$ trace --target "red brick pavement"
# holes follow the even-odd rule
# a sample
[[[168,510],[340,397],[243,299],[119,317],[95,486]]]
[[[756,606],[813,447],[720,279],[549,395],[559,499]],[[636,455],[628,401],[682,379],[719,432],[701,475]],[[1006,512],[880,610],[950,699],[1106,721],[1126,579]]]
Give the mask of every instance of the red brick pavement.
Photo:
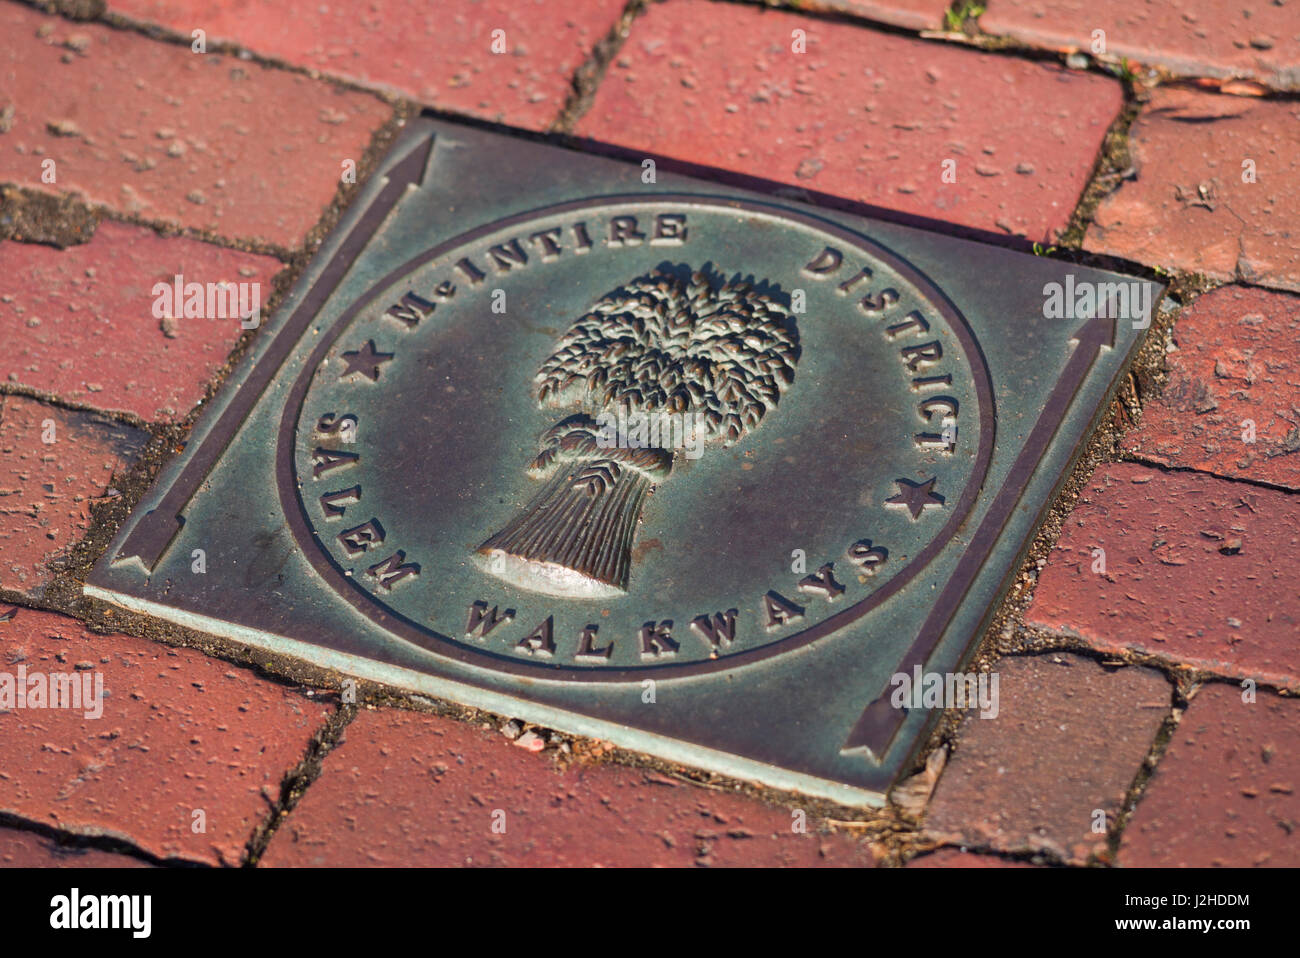
[[[1078,635],[1099,651],[1138,651],[1231,677],[1248,677],[1272,685],[1300,690],[1300,583],[1292,571],[1300,553],[1300,499],[1286,493],[1225,481],[1199,473],[1166,473],[1133,463],[1103,465],[1088,483],[1042,573],[1025,620],[1028,625]]]
[[[1300,178],[1300,102],[1217,95],[1186,89],[1157,87],[1129,130],[1133,175],[1100,204],[1085,239],[1085,248],[1154,265],[1202,273],[1214,278],[1300,291],[1300,192],[1295,185]]]
[[[1150,652],[1168,673],[1061,653],[1002,660],[1001,717],[965,720],[923,824],[949,846],[912,860],[911,867],[1015,867],[1024,863],[961,848],[1043,853],[1062,861],[1106,860],[1109,835],[1092,830],[1098,810],[1109,829],[1171,706],[1170,675],[1189,665],[1225,679],[1198,691],[1120,837],[1119,864],[1293,863],[1295,701],[1260,688],[1255,706],[1240,703],[1239,678],[1295,688],[1300,598],[1287,572],[1298,559],[1294,459],[1296,297],[1252,287],[1297,287],[1296,104],[1158,86],[1131,130],[1134,173],[1103,201],[1086,235],[1088,249],[1238,282],[1194,301],[1176,320],[1169,386],[1122,444],[1128,454],[1181,472],[1128,463],[1101,467],[1041,574],[1025,624],[1080,640],[1100,653]],[[623,5],[449,1],[436,11],[343,2],[274,16],[220,3],[120,0],[112,10],[189,35],[197,27],[273,60],[266,65],[94,23],[75,22],[0,0],[0,180],[51,192],[69,191],[124,215],[297,250],[335,193],[343,160],[359,158],[393,109],[382,98],[277,66],[275,61],[402,92],[444,109],[540,130],[556,121],[579,66],[616,20]],[[1070,219],[1121,100],[1121,84],[1100,74],[870,28],[871,19],[913,30],[939,26],[946,4],[925,0],[814,0],[806,6],[858,15],[831,19],[702,0],[669,0],[636,19],[576,132],[621,147],[958,224],[1051,241]],[[265,864],[874,864],[882,850],[810,817],[805,835],[793,829],[799,810],[616,765],[578,765],[562,771],[497,734],[433,716],[391,710],[360,713],[266,848]],[[162,859],[235,864],[330,711],[303,694],[207,656],[121,635],[92,635],[72,618],[0,606],[0,673],[40,668],[104,675],[110,696],[99,721],[52,709],[0,711],[0,813],[69,835],[106,835]],[[159,421],[183,416],[198,400],[238,334],[230,323],[153,317],[151,284],[177,271],[196,281],[270,282],[277,261],[107,221],[90,243],[61,252],[26,244],[0,244],[0,324],[9,361],[0,391],[35,391],[60,401]],[[0,411],[0,586],[39,599],[62,553],[84,533],[88,506],[137,455],[144,434],[108,419],[8,394]],[[1198,76],[1251,76],[1284,86],[1294,77],[1294,48],[1266,5],[1179,6],[1179,24],[1131,4],[991,0],[982,27],[1050,46],[1079,44],[1090,19],[1106,30],[1109,47]],[[0,863],[76,861],[38,830],[0,829]],[[1233,437],[1244,418],[1256,421],[1255,445]],[[122,856],[75,848],[85,865]],[[1106,547],[1107,574],[1090,571],[1097,546]],[[506,54],[491,53],[492,29],[505,29]],[[58,443],[39,443],[43,420],[53,420]],[[55,160],[56,182],[41,181],[45,159]],[[1221,18],[1250,8],[1251,24]]]
[[[139,34],[90,23],[72,23],[11,2],[0,2],[0,110],[8,113],[7,130],[0,137],[0,180],[53,192],[73,192],[122,214],[291,247],[299,245],[337,191],[345,160],[359,161],[376,129],[390,117],[391,109],[375,96],[338,90],[325,82],[217,54],[199,54],[186,47],[154,41]],[[54,183],[42,179],[52,171]]]
[[[263,306],[272,293],[271,280],[280,267],[278,261],[183,238],[164,238],[142,227],[107,221],[100,224],[90,243],[61,250],[28,243],[0,242],[0,274],[26,278],[0,294],[0,327],[7,347],[0,356],[0,380],[54,395],[65,401],[134,414],[145,420],[178,419],[194,406],[242,333],[240,320],[186,318],[180,304],[172,307],[173,319],[155,316],[155,283],[173,285],[178,274],[187,283],[245,284],[251,302],[254,283]]]
[[[105,835],[124,840],[157,857],[229,865],[240,863],[246,844],[279,798],[282,778],[298,763],[327,716],[327,708],[297,693],[201,653],[120,635],[93,635],[74,619],[21,608],[0,627],[0,811],[79,835]],[[51,673],[82,677],[93,697],[102,688],[101,715],[96,708],[52,708],[52,694],[42,706],[15,698],[23,676],[24,669],[29,688],[46,688]]]
[[[1138,2],[1131,0],[989,0],[979,22],[982,31],[1053,49],[1073,48],[1089,53],[1094,51],[1114,59],[1127,58],[1143,64],[1157,65],[1178,75],[1197,77],[1249,77],[1280,89],[1300,88],[1300,19],[1290,5],[1269,0],[1182,0],[1178,3]]]
[[[71,411],[20,396],[0,396],[0,587],[37,598],[55,575],[58,555],[81,538],[88,526],[91,502],[107,493],[113,476],[127,469],[148,438],[143,432],[93,413]]]
[[[1117,862],[1124,866],[1249,866],[1300,867],[1300,755],[1294,745],[1300,738],[1300,702],[1260,691],[1251,701],[1237,685],[1215,684],[1203,687],[1192,700],[1167,751],[1149,783],[1123,836]]]
[[[453,4],[408,0],[380,4],[355,0],[297,6],[290,17],[285,9],[271,5],[223,5],[204,0],[110,0],[110,9],[141,21],[162,24],[188,37],[196,29],[205,30],[209,41],[231,41],[292,64],[394,90],[435,107],[538,130],[547,128],[557,117],[569,91],[572,75],[621,15],[625,0],[583,0],[579,4],[555,0],[502,0]]]
[[[796,6],[803,10],[853,14],[878,22],[915,30],[926,30],[939,29],[945,27],[945,14],[951,5],[947,0],[802,0]]]
[[[1121,108],[1121,86],[1096,75],[888,34],[871,35],[869,47],[860,28],[737,4],[676,0],[639,17],[576,133],[658,157],[684,160],[917,215],[1047,241],[1066,225],[1092,170],[1102,139]],[[791,51],[795,30],[806,32],[806,54]],[[955,183],[944,182],[945,161],[954,161]]]
[[[271,866],[448,865],[644,866],[873,865],[872,848],[849,835],[825,833],[817,821],[796,809],[772,808],[738,794],[702,789],[662,775],[612,765],[556,771],[549,757],[516,747],[501,734],[428,715],[388,710],[362,713],[346,728],[346,740],[326,758],[323,773],[271,841],[262,863]]]
[[[1170,379],[1161,396],[1145,405],[1140,427],[1123,438],[1126,452],[1159,465],[1196,469],[1227,478],[1254,480],[1300,492],[1300,324],[1300,296],[1229,285],[1199,297],[1180,315],[1174,333],[1177,349],[1168,356]]]
[[[105,851],[91,847],[63,845],[35,832],[4,828],[0,828],[0,868],[138,868],[149,867],[148,863],[131,855]]]
[[[1106,852],[1107,834],[1171,704],[1171,686],[1157,671],[1139,668],[1108,669],[1079,655],[1054,653],[1035,657],[1002,659],[994,668],[1000,676],[998,715],[986,719],[969,713],[958,736],[958,744],[936,788],[926,820],[926,831],[949,842],[1008,852],[1045,852],[1077,865]]]

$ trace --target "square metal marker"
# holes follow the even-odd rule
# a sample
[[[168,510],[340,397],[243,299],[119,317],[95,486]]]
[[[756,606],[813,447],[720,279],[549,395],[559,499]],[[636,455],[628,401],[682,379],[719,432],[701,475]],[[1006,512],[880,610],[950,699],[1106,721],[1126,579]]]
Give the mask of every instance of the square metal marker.
[[[852,804],[880,804],[938,712],[900,693],[902,678],[960,671],[1051,498],[1132,354],[1158,288],[1141,281],[668,174],[644,183],[643,168],[418,117],[257,339],[255,346],[89,576],[87,595],[340,671],[600,739],[677,762]]]

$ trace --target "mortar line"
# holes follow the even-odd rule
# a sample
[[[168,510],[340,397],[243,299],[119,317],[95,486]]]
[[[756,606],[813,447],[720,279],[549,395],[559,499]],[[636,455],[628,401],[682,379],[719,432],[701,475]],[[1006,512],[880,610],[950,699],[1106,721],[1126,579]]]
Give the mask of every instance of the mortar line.
[[[575,70],[570,79],[570,90],[556,117],[548,129],[549,133],[569,135],[579,121],[591,107],[598,89],[604,79],[609,66],[617,56],[629,36],[635,20],[647,10],[649,0],[627,0],[619,16],[603,38],[594,45],[586,58]]]
[[[358,705],[339,702],[336,710],[328,716],[308,743],[303,756],[298,763],[287,770],[281,780],[279,796],[260,823],[256,826],[246,842],[242,867],[257,868],[272,839],[300,802],[310,787],[322,774],[324,761],[342,743],[346,729],[354,720],[358,712]]]
[[[1195,467],[1163,463],[1134,452],[1121,452],[1118,462],[1125,462],[1140,465],[1168,474],[1196,474],[1208,476],[1221,481],[1284,494],[1290,496],[1300,495],[1300,489],[1251,477],[1226,475],[1212,470]]]
[[[125,839],[110,835],[87,834],[58,828],[6,811],[0,811],[0,827],[33,834],[55,842],[59,848],[86,849],[122,855],[142,861],[156,867],[169,868],[214,868],[210,863],[180,858],[164,858],[153,854]]]
[[[617,50],[623,45],[621,41],[605,58],[603,63],[599,62],[600,58],[595,47],[584,63],[579,67],[571,81],[573,86],[572,92],[557,117],[550,130],[543,134],[506,127],[502,127],[498,124],[487,124],[482,121],[453,115],[452,118],[457,122],[468,122],[472,125],[489,125],[505,131],[510,135],[534,139],[550,140],[552,136],[563,139],[571,128],[590,106],[589,100],[584,108],[578,109],[582,102],[581,98],[584,91],[583,83],[591,84],[585,91],[593,95],[603,77],[603,72],[617,54]],[[217,44],[214,52],[232,51],[243,60],[254,62],[267,67],[288,70],[292,72],[304,74],[317,79],[322,79],[349,89],[372,94],[381,93],[375,88],[361,85],[312,70],[295,67],[290,64],[285,64],[270,58],[258,56],[254,54],[247,56],[241,55],[242,48],[235,44]],[[155,39],[164,39],[170,42],[190,45],[188,40],[175,36],[159,37],[157,33],[166,32],[161,28],[136,23],[114,14],[106,14],[99,21],[120,29],[130,29]],[[1030,47],[1026,47],[1023,51],[1012,48],[986,49],[985,52],[1004,54],[1017,56],[1023,59],[1030,59],[1060,61],[1061,56],[1053,52]],[[869,28],[864,26],[864,18],[847,15],[812,13],[808,11],[795,11],[805,16],[822,20],[843,20],[851,23],[860,28]],[[865,20],[873,27],[883,32],[891,32],[929,41],[948,42],[944,38],[919,36],[916,32],[890,26],[886,24],[878,24],[873,21]],[[296,804],[296,799],[292,805],[286,806],[283,810],[283,816],[274,824],[264,823],[268,829],[265,836],[265,841],[257,851],[259,856],[280,822]],[[631,19],[635,18],[645,7],[644,0],[630,0],[618,22],[620,23],[634,8],[638,9]],[[322,219],[327,218],[330,212],[340,206],[337,198],[326,210],[326,214]],[[1114,79],[1110,71],[1097,67],[1094,60],[1095,71]],[[305,250],[287,254],[290,259],[295,258],[303,252],[309,251],[310,242]],[[226,376],[222,376],[210,387],[215,391],[224,380]],[[978,647],[982,647],[990,637],[990,633],[986,633],[981,639]],[[308,776],[303,786],[303,790],[315,780],[315,776]],[[1094,167],[1094,172],[1089,181],[1090,185],[1094,182],[1099,171]],[[321,755],[322,758],[330,752],[335,745],[330,744]],[[296,771],[304,771],[304,765],[309,759],[305,758]],[[340,733],[350,722],[350,718],[339,726]],[[412,101],[405,100],[401,103],[409,108],[413,105]],[[254,840],[250,839],[249,851],[254,851]],[[591,70],[599,71],[593,80]],[[736,0],[717,0],[717,2],[736,2]],[[286,781],[281,785],[287,785],[291,776],[286,776]],[[1011,601],[1012,597],[1010,593],[1004,603]],[[1098,434],[1093,436],[1094,440],[1104,429],[1099,428]],[[1120,397],[1116,396],[1115,404],[1120,402]],[[585,69],[589,70],[587,74],[581,73]],[[1078,214],[1079,210],[1077,206],[1075,213]],[[375,141],[372,137],[372,148]],[[386,97],[387,102],[393,102]],[[115,220],[120,217],[112,216]],[[1139,406],[1142,404],[1139,397]],[[113,211],[108,211],[111,216]],[[295,270],[295,274],[301,271]],[[1032,596],[1032,588],[1029,594]],[[612,27],[611,33],[615,32]],[[754,5],[747,3],[743,5]],[[995,615],[993,622],[997,619]],[[610,36],[605,37],[609,40]],[[1027,558],[1026,562],[1031,561]]]

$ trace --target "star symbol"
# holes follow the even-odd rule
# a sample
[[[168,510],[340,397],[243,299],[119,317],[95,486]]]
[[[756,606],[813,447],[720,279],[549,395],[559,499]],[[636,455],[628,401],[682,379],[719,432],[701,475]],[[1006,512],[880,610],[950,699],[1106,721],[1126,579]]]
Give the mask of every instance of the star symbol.
[[[354,373],[359,373],[374,381],[378,381],[380,372],[380,365],[391,360],[395,354],[377,352],[373,340],[369,340],[362,349],[342,353],[346,367],[339,377],[343,379]]]
[[[917,483],[901,478],[894,480],[899,489],[898,494],[886,500],[886,504],[901,505],[908,509],[913,519],[918,519],[926,506],[941,506],[945,501],[944,497],[933,492],[938,477],[933,477],[923,483]]]

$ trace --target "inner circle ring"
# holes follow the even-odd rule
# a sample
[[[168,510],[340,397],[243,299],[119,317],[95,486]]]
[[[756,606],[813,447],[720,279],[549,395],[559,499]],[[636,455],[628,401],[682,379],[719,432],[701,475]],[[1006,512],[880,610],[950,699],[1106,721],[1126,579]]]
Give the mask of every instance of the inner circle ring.
[[[879,244],[839,224],[788,207],[746,199],[677,193],[593,197],[534,209],[489,222],[421,252],[381,278],[347,308],[322,335],[288,392],[276,440],[276,485],[283,513],[302,554],[326,583],[358,612],[386,631],[440,657],[496,672],[537,679],[570,682],[637,683],[646,677],[673,678],[722,672],[769,659],[830,635],[864,617],[918,575],[935,558],[966,520],[986,479],[994,441],[994,402],[991,378],[982,350],[965,317],[931,280],[906,260]],[[362,312],[406,274],[467,244],[522,223],[590,209],[618,210],[668,205],[720,212],[732,212],[796,223],[833,237],[888,265],[911,284],[945,320],[960,344],[973,375],[980,420],[978,447],[972,472],[946,524],[900,571],[862,600],[844,608],[801,631],[752,649],[709,660],[602,669],[525,660],[471,647],[432,630],[380,603],[338,564],[321,543],[313,527],[294,464],[294,448],[303,405],[315,374],[333,344]]]

